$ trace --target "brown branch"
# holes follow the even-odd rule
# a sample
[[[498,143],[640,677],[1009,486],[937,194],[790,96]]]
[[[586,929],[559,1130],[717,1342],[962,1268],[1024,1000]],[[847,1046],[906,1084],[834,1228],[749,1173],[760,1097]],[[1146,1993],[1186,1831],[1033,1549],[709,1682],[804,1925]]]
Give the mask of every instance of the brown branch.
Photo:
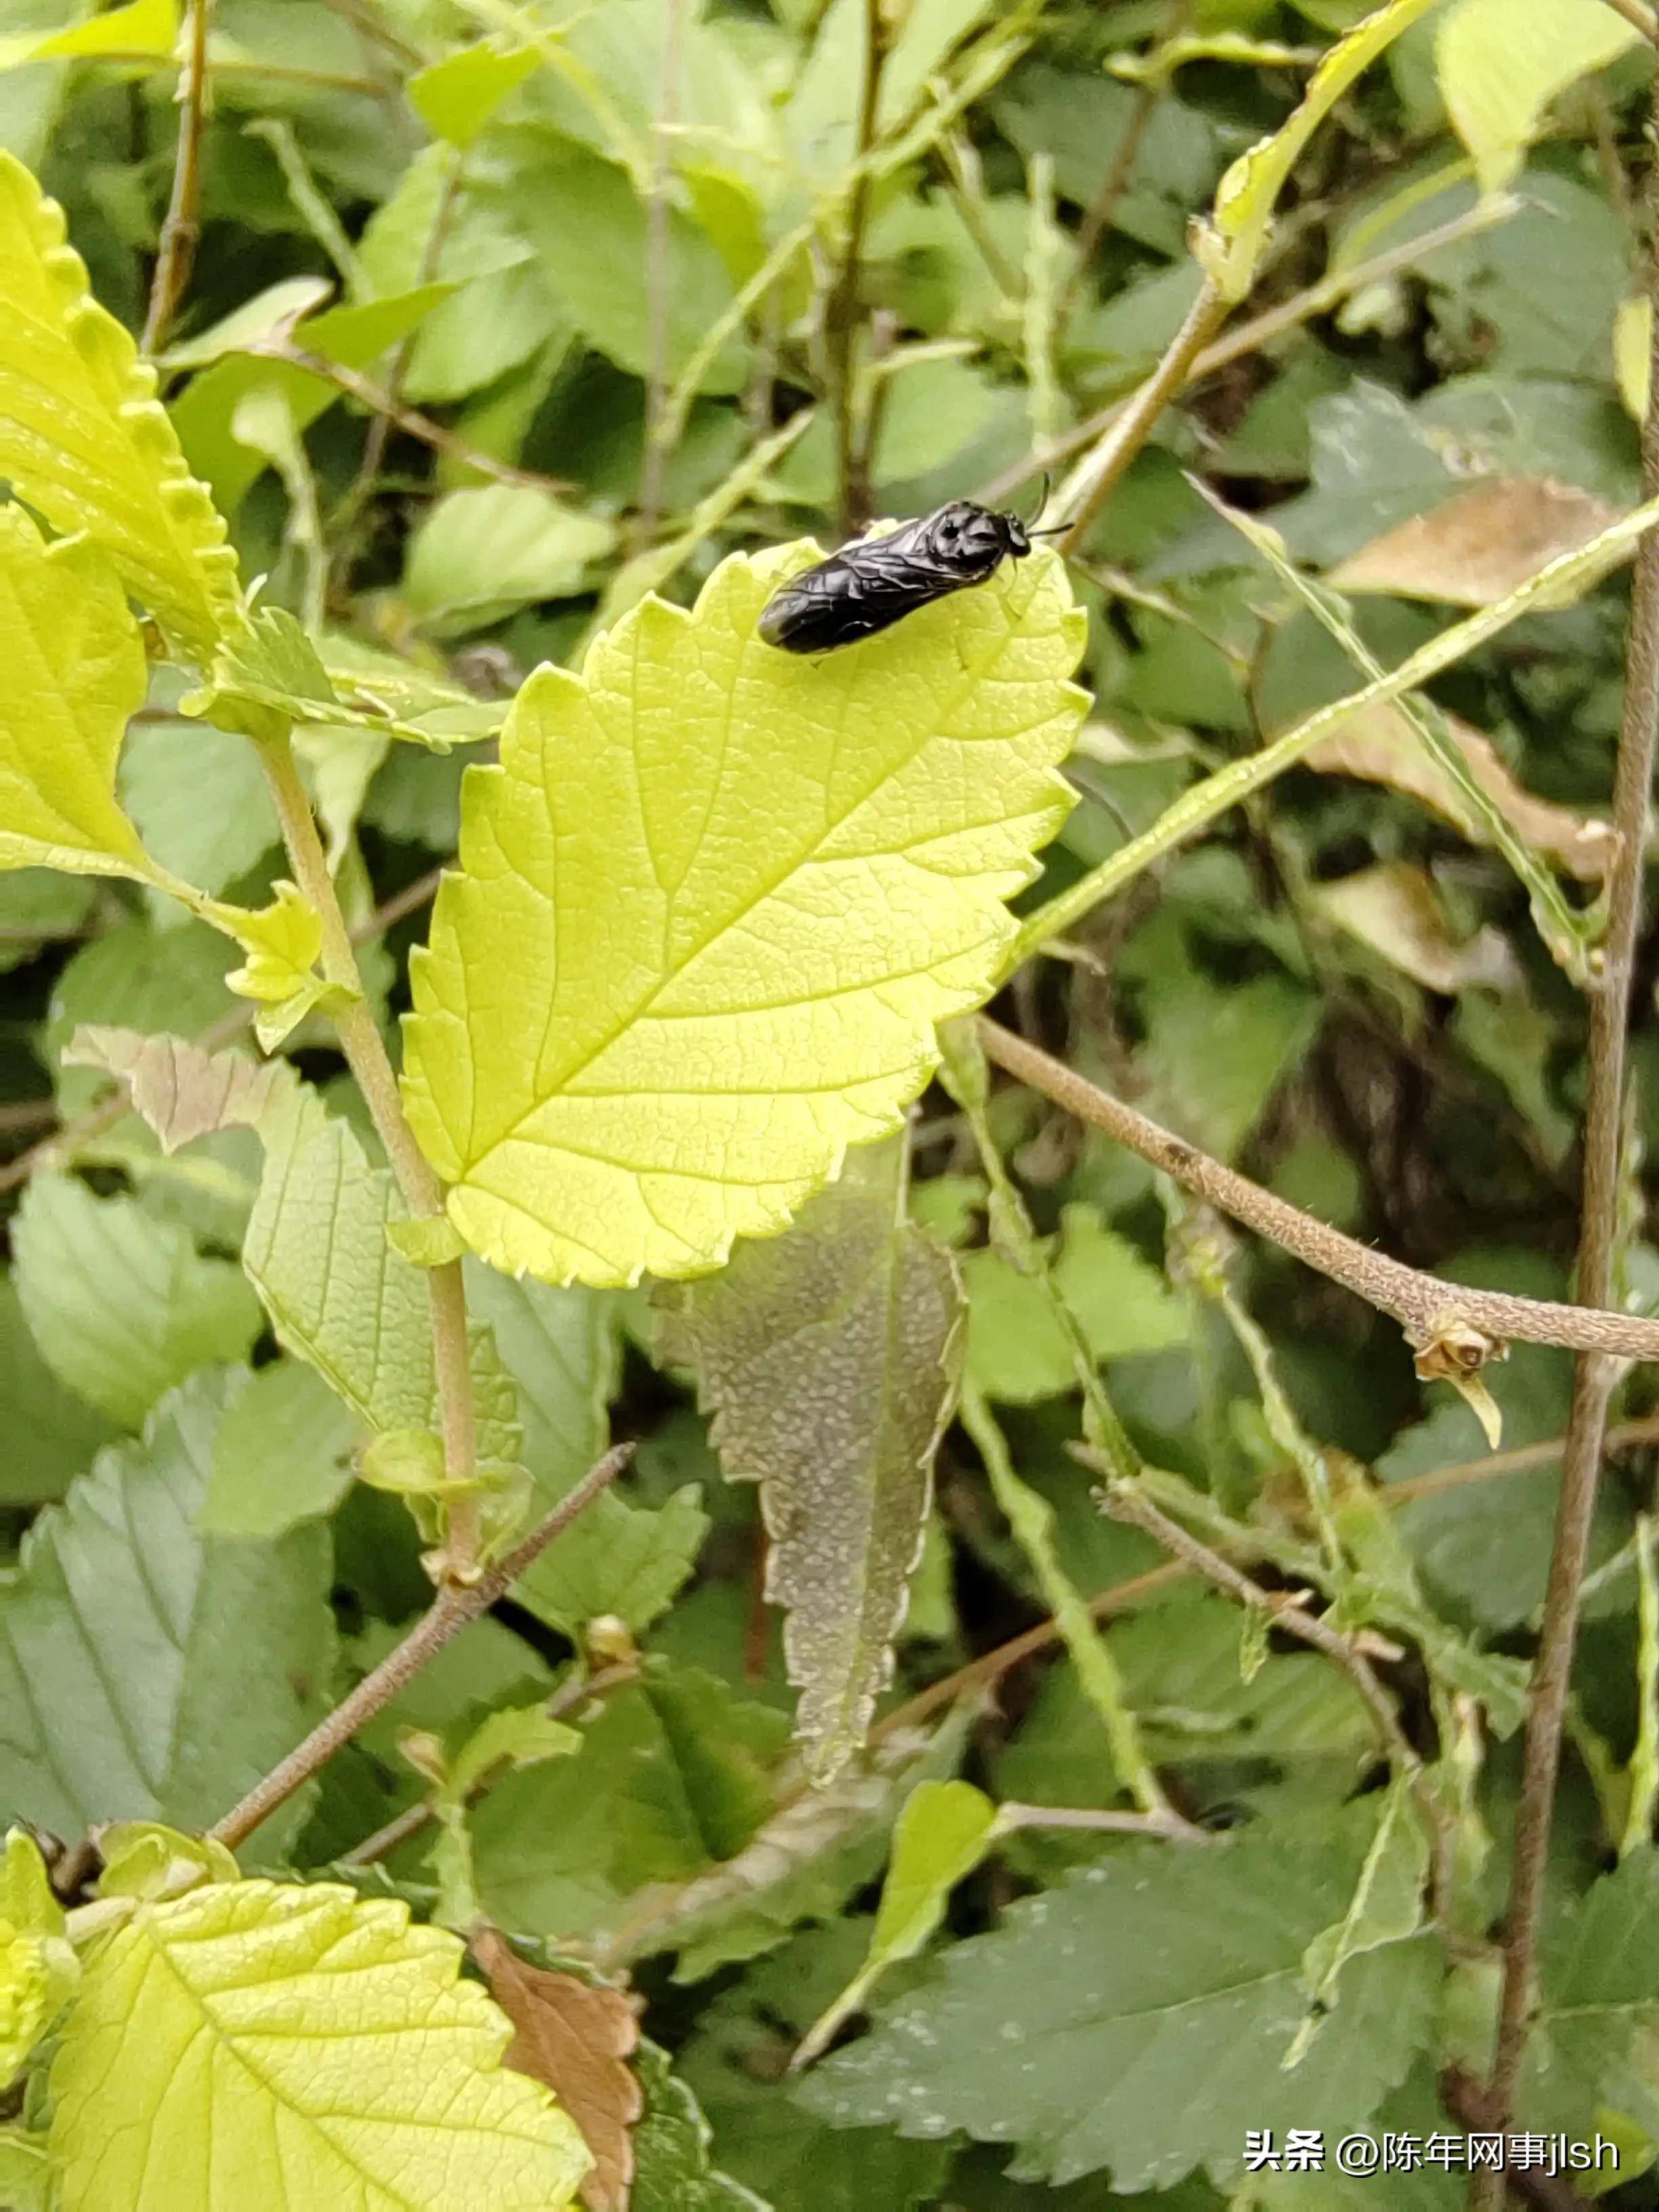
[[[511,1553],[468,1586],[446,1585],[415,1627],[303,1741],[208,1832],[213,1838],[235,1849],[296,1791],[397,1694],[466,1625],[501,1598],[521,1573],[617,1477],[633,1455],[627,1444],[612,1448]]]
[[[857,330],[862,300],[862,250],[870,198],[870,157],[876,143],[881,77],[885,55],[885,35],[880,0],[864,0],[864,64],[854,151],[854,174],[847,210],[847,232],[840,273],[825,304],[824,317],[830,391],[835,428],[842,536],[850,537],[870,519],[869,453],[860,451],[856,405]]]
[[[281,362],[318,376],[374,414],[460,465],[501,483],[545,490],[556,495],[571,492],[570,481],[505,463],[397,398],[349,367],[285,340],[272,338],[246,347],[247,355]]]
[[[117,1085],[107,1097],[10,1160],[0,1164],[0,1194],[21,1184],[33,1174],[60,1160],[68,1161],[120,1121],[129,1109],[125,1089]],[[441,867],[431,870],[384,902],[367,921],[350,933],[354,947],[370,942],[434,897],[443,872]],[[258,1008],[253,1001],[241,1000],[228,1007],[191,1041],[202,1050],[211,1052],[234,1041],[252,1025]],[[43,1117],[51,1121],[56,1115],[49,1102],[42,1102]]]
[[[979,1019],[986,1054],[1006,1071],[1147,1160],[1193,1194],[1242,1223],[1401,1323],[1413,1345],[1425,1352],[1456,1330],[1473,1328],[1498,1346],[1507,1340],[1532,1341],[1626,1358],[1659,1360],[1659,1322],[1589,1304],[1566,1304],[1449,1284],[1380,1253],[1309,1215],[1176,1136],[988,1018]]]
[[[178,143],[170,203],[161,229],[142,341],[143,351],[153,359],[162,349],[177,307],[188,284],[200,231],[201,156],[205,123],[209,70],[208,48],[213,0],[191,0],[185,30],[186,43],[177,95],[180,108]]]
[[[1612,1292],[1620,1206],[1627,1030],[1642,905],[1659,708],[1659,531],[1650,530],[1638,544],[1626,642],[1624,709],[1614,777],[1613,817],[1617,842],[1608,886],[1608,923],[1589,1000],[1589,1077],[1576,1290],[1585,1307],[1603,1307]],[[1552,1559],[1530,1693],[1513,1868],[1504,1924],[1504,1972],[1491,2091],[1494,2129],[1504,2129],[1513,2106],[1533,2005],[1533,1969],[1544,1895],[1547,1858],[1583,1576],[1616,1365],[1602,1346],[1586,1345],[1577,1364]],[[1642,441],[1644,496],[1659,493],[1659,168],[1649,177],[1647,295],[1653,304],[1648,403]],[[1502,2181],[1482,2174],[1470,2189],[1471,2212],[1497,2212]]]
[[[1501,2134],[1487,2087],[1456,2066],[1448,2066],[1440,2074],[1438,2086],[1441,2101],[1447,2112],[1466,2129],[1479,2134]],[[1539,2209],[1539,2212],[1588,2212],[1587,2202],[1563,2179],[1548,2175],[1540,2169],[1506,2165],[1502,2172],[1493,2177],[1500,2189],[1504,2180],[1523,2203]]]
[[[1394,1704],[1354,1638],[1339,1633],[1294,1601],[1270,1592],[1163,1512],[1137,1483],[1111,1478],[1100,1493],[1103,1508],[1114,1519],[1140,1528],[1182,1563],[1247,1607],[1264,1613],[1277,1626],[1335,1662],[1349,1674],[1375,1721],[1384,1747],[1408,1777],[1420,1772],[1420,1762],[1406,1736]]]
[[[1146,444],[1168,403],[1196,378],[1195,363],[1229,311],[1229,304],[1212,282],[1206,277],[1180,327],[1152,374],[1114,416],[1085,471],[1077,504],[1058,546],[1062,556],[1069,556],[1080,545],[1110,495]]]

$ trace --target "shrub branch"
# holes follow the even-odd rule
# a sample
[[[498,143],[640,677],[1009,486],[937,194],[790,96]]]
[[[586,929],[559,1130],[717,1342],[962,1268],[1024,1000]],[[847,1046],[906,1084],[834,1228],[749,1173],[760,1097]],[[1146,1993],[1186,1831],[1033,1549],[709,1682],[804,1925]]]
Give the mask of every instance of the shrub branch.
[[[414,1628],[308,1735],[208,1832],[234,1850],[313,1777],[469,1623],[502,1596],[519,1576],[621,1474],[632,1455],[632,1445],[620,1445],[607,1453],[512,1553],[468,1585],[446,1585]]]
[[[1619,1221],[1627,1025],[1642,905],[1659,709],[1659,531],[1650,530],[1638,545],[1626,643],[1624,708],[1614,777],[1613,817],[1617,842],[1608,885],[1608,923],[1589,1006],[1589,1076],[1576,1289],[1585,1308],[1604,1307],[1611,1293]],[[1491,2091],[1493,2130],[1503,2130],[1511,2112],[1533,2005],[1533,1968],[1542,1904],[1553,1800],[1577,1632],[1579,1588],[1583,1577],[1616,1364],[1607,1353],[1622,1347],[1584,1343],[1576,1369],[1553,1552],[1530,1694],[1510,1891],[1505,1917],[1504,1972]],[[1659,491],[1659,168],[1650,175],[1648,294],[1655,303],[1642,455],[1645,496]],[[1497,2212],[1503,2181],[1481,2173],[1470,2188],[1470,2212]]]
[[[1659,1322],[1589,1305],[1544,1301],[1451,1284],[1387,1256],[1302,1211],[1158,1125],[987,1017],[978,1023],[987,1055],[1006,1071],[1145,1158],[1191,1193],[1271,1241],[1401,1323],[1415,1348],[1425,1352],[1462,1331],[1477,1331],[1495,1352],[1508,1340],[1546,1343],[1595,1354],[1659,1360]]]

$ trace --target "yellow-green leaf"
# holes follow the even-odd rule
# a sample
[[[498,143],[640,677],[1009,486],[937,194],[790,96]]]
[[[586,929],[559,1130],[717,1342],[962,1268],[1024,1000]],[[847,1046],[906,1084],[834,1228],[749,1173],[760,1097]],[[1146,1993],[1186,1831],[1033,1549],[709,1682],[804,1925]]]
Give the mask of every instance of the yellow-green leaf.
[[[240,620],[235,556],[205,489],[191,477],[148,367],[139,363],[131,335],[91,297],[84,264],[65,241],[62,212],[15,157],[0,150],[0,472],[17,495],[65,536],[82,532],[106,555],[126,586],[175,644],[191,659],[206,659],[223,633]]]
[[[87,17],[64,29],[45,34],[25,32],[0,40],[0,69],[54,58],[94,58],[105,54],[118,54],[128,61],[137,56],[171,58],[176,46],[179,29],[178,0],[127,0],[127,3]]]
[[[10,2086],[45,2029],[50,2009],[50,1977],[44,1943],[38,1938],[20,1933],[9,1922],[0,1918],[0,2089]]]
[[[1604,67],[1640,40],[1641,33],[1600,0],[1462,0],[1439,22],[1434,50],[1439,84],[1451,124],[1473,157],[1482,189],[1493,191],[1507,185],[1519,170],[1552,100],[1581,77]]]
[[[450,1190],[449,1214],[471,1248],[507,1272],[607,1285],[708,1270],[738,1237],[773,1233],[834,1172],[844,1147],[892,1131],[937,1063],[934,1024],[987,996],[1015,929],[1003,902],[1030,878],[1034,851],[1059,825],[1070,796],[1057,775],[1085,702],[1068,680],[1084,638],[1060,563],[1046,550],[842,653],[801,658],[769,648],[754,633],[765,599],[817,551],[802,545],[723,562],[690,612],[648,599],[592,647],[580,678],[544,667],[518,695],[496,767],[468,772],[459,868],[439,893],[429,949],[416,954],[404,1085],[411,1122]]]
[[[575,2127],[543,2086],[501,2066],[511,2026],[478,1986],[459,1978],[463,1947],[442,1930],[410,1924],[405,1906],[333,1886],[244,1881],[203,1887],[172,1901],[141,1905],[91,1955],[53,2067],[52,2149],[60,2165],[63,2212],[217,2212],[222,2205],[354,2207],[370,2212],[451,2212],[460,2203],[488,2204],[494,2212],[556,2212],[569,2203],[590,2161]]]
[[[907,1801],[895,1831],[891,1860],[865,1964],[847,1987],[809,2030],[796,2053],[794,2064],[803,2066],[826,2046],[843,2021],[863,2005],[871,1988],[889,1966],[918,1953],[940,1923],[951,1888],[978,1864],[996,1831],[997,1809],[991,1801],[970,1784],[954,1780],[921,1782]]]
[[[406,89],[410,101],[434,135],[462,149],[471,144],[500,106],[536,67],[538,57],[533,46],[504,52],[479,43],[448,54],[412,76]]]
[[[323,943],[319,915],[291,882],[277,881],[272,904],[253,912],[220,906],[213,908],[214,918],[234,933],[248,957],[244,965],[227,975],[226,982],[234,992],[258,1002],[261,1011],[255,1021],[256,1034],[265,1050],[273,1052],[304,1017],[318,1007],[331,1012],[344,1003],[349,994],[343,987],[331,984],[313,969]]]
[[[114,797],[116,764],[126,722],[144,699],[147,675],[143,643],[113,569],[84,541],[59,541],[48,547],[25,512],[13,505],[0,507],[0,658],[7,674],[0,696],[0,867],[44,866],[87,873],[118,873],[143,878],[149,872],[137,835]]]
[[[1220,181],[1210,222],[1195,227],[1194,250],[1211,280],[1227,301],[1240,301],[1250,289],[1266,242],[1277,197],[1311,137],[1349,86],[1394,40],[1434,3],[1434,0],[1387,0],[1387,3],[1358,23],[1328,51],[1312,76],[1302,101],[1279,129],[1234,161]]]

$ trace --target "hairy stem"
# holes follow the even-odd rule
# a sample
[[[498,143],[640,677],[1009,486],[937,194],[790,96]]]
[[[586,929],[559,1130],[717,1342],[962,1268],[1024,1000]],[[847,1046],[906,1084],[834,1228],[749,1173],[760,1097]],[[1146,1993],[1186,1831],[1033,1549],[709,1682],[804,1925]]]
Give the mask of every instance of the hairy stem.
[[[143,351],[153,357],[162,349],[176,309],[186,289],[200,231],[201,157],[205,124],[209,71],[208,51],[213,0],[190,0],[178,94],[179,110],[179,137],[170,203],[162,225],[142,341]]]
[[[1064,556],[1077,551],[1112,492],[1146,442],[1168,404],[1191,380],[1194,362],[1229,312],[1228,302],[1207,278],[1155,370],[1111,421],[1095,450],[1079,465],[1060,494],[1060,506],[1068,512],[1068,527],[1058,544]]]
[[[1425,1347],[1459,1324],[1473,1328],[1492,1340],[1547,1343],[1589,1352],[1659,1360],[1659,1322],[1587,1304],[1566,1304],[1452,1285],[1387,1256],[1298,1209],[1164,1128],[990,1019],[981,1016],[978,1024],[987,1055],[1004,1069],[1152,1164],[1181,1186],[1400,1321],[1414,1343]]]
[[[1638,546],[1627,636],[1623,717],[1614,776],[1613,818],[1618,842],[1608,884],[1608,924],[1589,1000],[1589,1078],[1576,1292],[1584,1307],[1604,1307],[1612,1293],[1619,1214],[1628,1018],[1642,903],[1659,711],[1659,531],[1653,531]],[[1555,1789],[1586,1559],[1610,1400],[1618,1371],[1608,1346],[1583,1346],[1576,1370],[1552,1559],[1530,1694],[1510,1891],[1505,1916],[1504,1970],[1491,2094],[1495,2130],[1506,2127],[1521,2068],[1533,2002],[1533,1978]],[[1654,303],[1648,404],[1642,442],[1644,491],[1650,499],[1659,490],[1659,169],[1650,177],[1648,293]],[[1482,2173],[1470,2189],[1471,2212],[1496,2212],[1502,2181]]]
[[[341,1048],[361,1090],[404,1202],[416,1217],[441,1218],[444,1212],[443,1188],[419,1148],[404,1115],[395,1076],[377,1024],[365,1000],[353,948],[289,738],[262,740],[258,748],[299,887],[322,918],[322,972],[353,994],[333,1018]],[[446,1480],[463,1486],[471,1480],[475,1462],[475,1419],[469,1359],[465,1292],[460,1261],[425,1269]],[[478,1536],[476,1502],[463,1491],[452,1494],[446,1571],[453,1579],[465,1579],[476,1571]]]
[[[465,1587],[444,1587],[414,1628],[307,1737],[208,1832],[234,1850],[291,1796],[398,1692],[464,1626],[501,1597],[517,1577],[617,1477],[631,1456],[632,1446],[622,1445],[608,1452],[515,1549],[491,1569]]]

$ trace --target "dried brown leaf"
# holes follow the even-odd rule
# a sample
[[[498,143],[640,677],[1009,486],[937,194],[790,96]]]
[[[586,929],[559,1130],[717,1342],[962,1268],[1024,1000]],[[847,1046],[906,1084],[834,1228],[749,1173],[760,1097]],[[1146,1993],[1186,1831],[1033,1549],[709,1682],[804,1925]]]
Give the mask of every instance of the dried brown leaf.
[[[1462,943],[1452,937],[1435,884],[1425,872],[1401,861],[1364,869],[1318,888],[1315,901],[1327,917],[1430,990],[1451,994],[1474,985],[1502,989],[1519,981],[1515,953],[1502,933],[1487,925]]]
[[[94,1068],[115,1077],[128,1087],[134,1107],[168,1153],[197,1139],[231,1126],[256,1126],[279,1085],[293,1084],[293,1072],[282,1061],[260,1062],[234,1050],[210,1051],[171,1034],[149,1035],[116,1027],[83,1025],[76,1030],[62,1055],[65,1064]]]
[[[634,2172],[632,2129],[644,2111],[644,2092],[627,2061],[639,2042],[638,2018],[633,2003],[618,1990],[587,1984],[575,1976],[536,1966],[520,1958],[500,1932],[485,1925],[474,1931],[471,1948],[489,1978],[493,1996],[516,2030],[504,2063],[549,2086],[578,2126],[596,2163],[581,2185],[581,2200],[593,2212],[627,2212]]]
[[[1391,528],[1353,554],[1330,573],[1327,581],[1343,592],[1377,592],[1471,607],[1491,605],[1507,597],[1540,568],[1588,543],[1617,518],[1615,509],[1589,491],[1540,476],[1490,478],[1472,484],[1428,513]]]
[[[1489,842],[1486,830],[1397,706],[1389,703],[1362,708],[1346,717],[1306,756],[1306,765],[1325,774],[1345,774],[1390,787],[1431,808],[1474,844]],[[1614,845],[1610,824],[1539,798],[1516,783],[1489,739],[1470,726],[1442,712],[1445,730],[1463,752],[1470,774],[1524,842],[1583,881],[1597,881],[1607,873]]]

